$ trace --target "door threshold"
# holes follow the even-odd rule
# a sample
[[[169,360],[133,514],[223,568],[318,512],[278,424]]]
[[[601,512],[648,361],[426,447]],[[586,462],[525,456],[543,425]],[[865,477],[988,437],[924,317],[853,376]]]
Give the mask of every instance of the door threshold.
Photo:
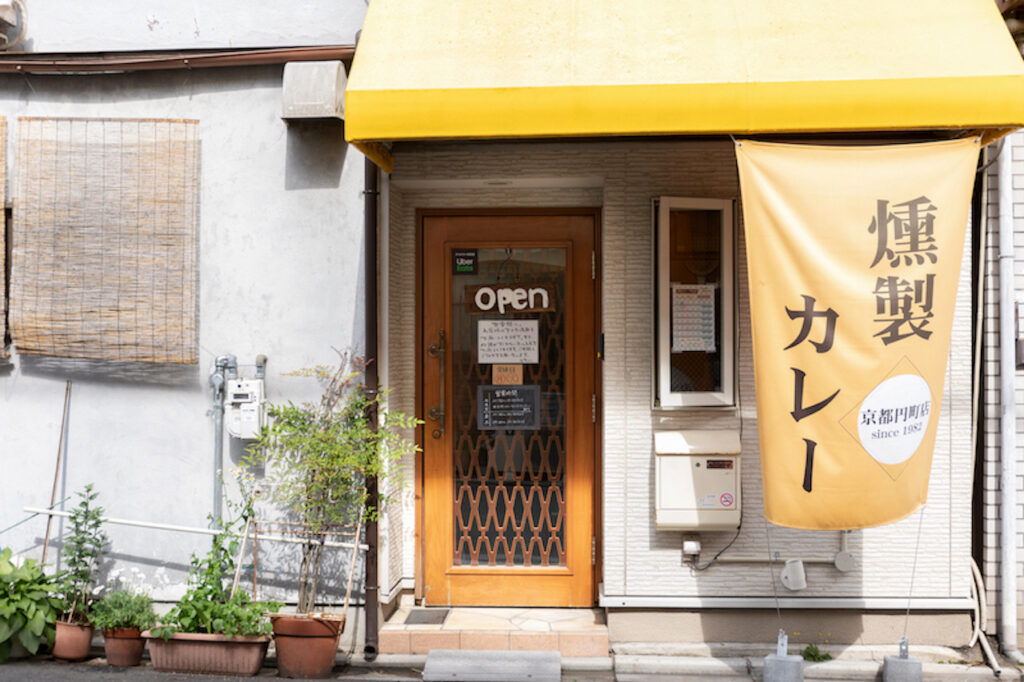
[[[433,649],[494,650],[541,650],[560,651],[563,657],[608,657],[609,641],[605,615],[602,609],[582,608],[508,607],[415,607],[403,606],[396,610],[380,629],[379,648],[381,654],[426,654]],[[419,611],[449,610],[440,624],[411,624],[407,622],[412,612]]]

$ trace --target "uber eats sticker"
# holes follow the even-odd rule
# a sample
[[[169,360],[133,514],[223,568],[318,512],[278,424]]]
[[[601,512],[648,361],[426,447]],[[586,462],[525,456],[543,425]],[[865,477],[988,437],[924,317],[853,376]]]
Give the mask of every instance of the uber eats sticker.
[[[477,249],[453,249],[452,254],[452,275],[468,274],[471,275],[477,274],[478,266],[478,254]]]

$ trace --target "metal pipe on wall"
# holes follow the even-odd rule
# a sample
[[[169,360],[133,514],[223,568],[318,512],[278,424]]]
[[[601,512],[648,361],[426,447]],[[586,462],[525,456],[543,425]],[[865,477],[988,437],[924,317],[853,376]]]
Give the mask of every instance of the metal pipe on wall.
[[[378,344],[377,331],[378,320],[377,269],[378,191],[378,168],[368,157],[364,163],[364,303],[366,369],[365,374],[366,389],[373,400],[369,403],[367,416],[371,430],[376,430],[378,426],[378,417],[376,401],[378,386],[377,349]],[[365,632],[364,655],[367,660],[375,660],[378,650],[378,620],[379,598],[378,571],[378,525],[376,520],[368,520],[366,524],[366,543],[368,547],[365,564]],[[379,503],[378,482],[374,477],[366,481],[369,503],[376,507]]]
[[[1000,372],[1000,614],[999,631],[1000,647],[1004,654],[1019,663],[1024,662],[1017,644],[1017,530],[1015,380],[1014,293],[1014,230],[1012,148],[1012,141],[1007,139],[999,159],[998,168],[999,212],[999,344]]]
[[[221,534],[223,530],[135,520],[104,516],[100,519],[105,523],[151,529],[185,533],[215,536]],[[291,544],[306,544],[306,540],[302,538],[282,536],[274,534],[260,533],[258,537],[260,541],[277,542]],[[23,511],[37,515],[46,515],[64,518],[71,517],[69,512],[52,510],[48,508],[30,507],[24,507]],[[324,541],[323,547],[352,549],[357,546],[351,542]],[[241,533],[231,532],[227,535],[239,538],[243,537]],[[367,550],[366,544],[359,544],[358,549]]]
[[[222,494],[222,467],[223,455],[225,400],[225,389],[228,378],[237,378],[237,361],[235,355],[221,355],[216,358],[214,371],[210,376],[209,380],[213,393],[213,405],[211,412],[214,419],[213,494],[212,511],[215,527],[220,527],[220,521],[223,507]]]

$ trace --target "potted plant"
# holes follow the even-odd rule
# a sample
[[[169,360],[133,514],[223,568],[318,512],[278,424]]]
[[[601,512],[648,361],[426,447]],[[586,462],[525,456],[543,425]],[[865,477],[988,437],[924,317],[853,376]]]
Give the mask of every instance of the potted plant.
[[[391,463],[415,447],[400,435],[397,429],[414,427],[417,420],[387,409],[381,393],[369,392],[359,381],[366,363],[341,352],[338,365],[299,370],[291,375],[317,378],[323,388],[319,403],[283,404],[270,407],[272,422],[251,449],[251,464],[255,459],[264,465],[272,492],[270,498],[297,519],[304,537],[298,575],[296,613],[272,614],[279,672],[283,677],[326,677],[331,671],[346,616],[317,611],[321,563],[326,537],[340,526],[378,517],[378,510],[368,499],[365,482],[368,477],[382,478],[391,472]],[[378,429],[370,421],[371,407],[377,408]]]
[[[165,671],[235,675],[256,675],[262,665],[270,639],[270,625],[263,613],[281,608],[278,602],[253,602],[245,592],[228,588],[226,583],[234,571],[234,557],[238,543],[233,528],[237,525],[236,521],[214,536],[210,551],[203,557],[192,556],[187,592],[156,628],[141,633],[150,643],[150,656],[155,669]]]
[[[66,567],[62,575],[58,591],[62,600],[62,614],[56,624],[56,636],[52,651],[55,658],[67,661],[79,661],[88,657],[92,641],[93,627],[89,620],[90,609],[94,600],[93,585],[93,573],[104,556],[107,538],[102,528],[103,509],[94,504],[98,495],[90,484],[78,492],[79,502],[70,513],[70,532],[65,541],[62,557]]]
[[[150,596],[140,590],[135,591],[122,588],[110,593],[95,603],[90,616],[91,623],[103,632],[105,654],[109,665],[120,667],[131,667],[139,664],[145,647],[145,642],[140,633],[152,627],[157,621]]]
[[[51,596],[54,586],[52,578],[44,574],[37,561],[30,559],[19,565],[12,563],[12,549],[4,548],[0,553],[0,663],[6,661],[17,643],[31,654],[36,654],[42,645],[52,646],[55,638],[55,625],[61,601]]]

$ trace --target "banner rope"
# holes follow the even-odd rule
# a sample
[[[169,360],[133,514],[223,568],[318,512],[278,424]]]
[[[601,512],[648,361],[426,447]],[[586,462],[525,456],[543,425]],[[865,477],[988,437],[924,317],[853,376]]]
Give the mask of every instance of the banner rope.
[[[927,505],[923,504],[919,513],[919,522],[917,532],[917,536],[915,544],[915,550],[910,579],[910,586],[908,594],[905,622],[903,635],[903,639],[906,640],[908,631],[912,596],[917,564],[921,534],[923,523],[923,515]]]

